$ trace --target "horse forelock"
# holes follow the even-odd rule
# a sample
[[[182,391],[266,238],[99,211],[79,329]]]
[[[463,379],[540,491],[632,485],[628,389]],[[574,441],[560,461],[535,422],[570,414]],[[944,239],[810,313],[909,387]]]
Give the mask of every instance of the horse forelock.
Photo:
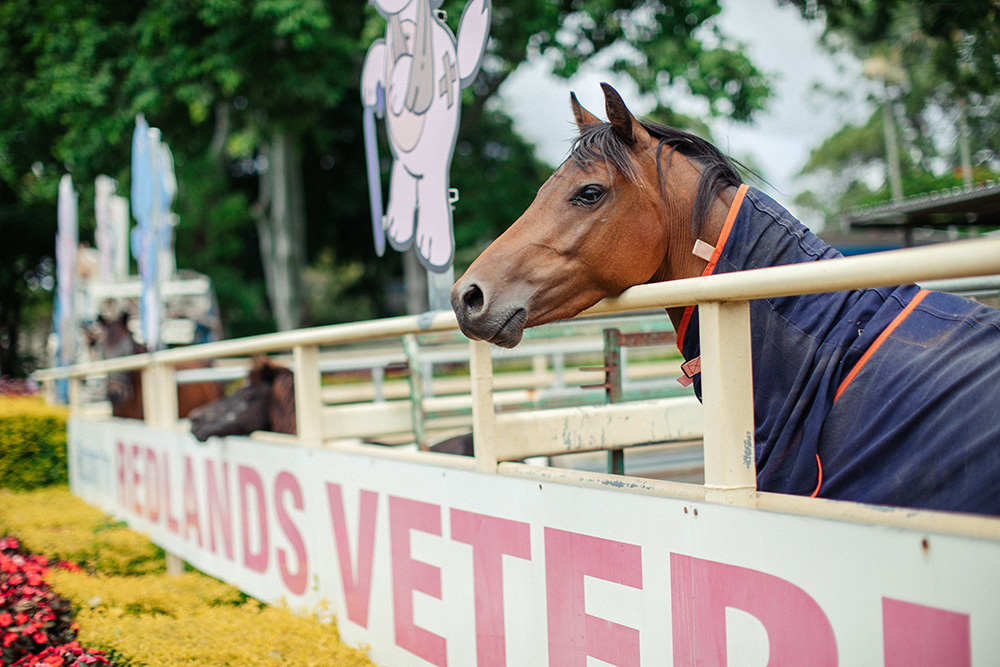
[[[721,189],[728,186],[739,186],[743,181],[733,161],[711,143],[693,134],[667,126],[647,121],[639,121],[643,128],[658,143],[656,156],[661,197],[667,198],[667,177],[669,163],[674,150],[697,162],[702,169],[696,196],[692,206],[691,231],[697,237],[701,231],[712,201]],[[631,183],[637,183],[640,176],[629,146],[615,131],[609,122],[584,127],[573,143],[569,158],[580,169],[589,170],[597,163],[609,164]],[[666,159],[661,156],[668,149]]]
[[[639,175],[627,144],[619,138],[612,126],[608,123],[589,125],[584,128],[574,141],[569,157],[580,170],[589,170],[598,163],[611,165],[628,180],[633,183],[638,181]]]

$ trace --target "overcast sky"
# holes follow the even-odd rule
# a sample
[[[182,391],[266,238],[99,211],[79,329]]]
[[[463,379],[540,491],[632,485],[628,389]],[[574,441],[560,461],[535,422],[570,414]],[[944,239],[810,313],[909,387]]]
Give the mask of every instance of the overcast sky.
[[[833,104],[828,97],[812,93],[815,82],[824,82],[838,88],[861,89],[860,64],[841,58],[839,67],[818,44],[822,23],[804,21],[795,7],[779,7],[776,0],[724,0],[719,22],[724,34],[747,45],[749,57],[758,68],[774,75],[774,95],[765,114],[759,114],[752,125],[717,121],[710,123],[718,147],[737,158],[750,156],[774,188],[764,188],[786,206],[800,189],[794,180],[811,150],[847,120],[858,120],[871,112],[861,113],[860,102]],[[591,67],[567,82],[544,75],[540,63],[529,63],[521,67],[500,90],[505,108],[512,116],[520,133],[538,146],[540,157],[555,165],[565,158],[575,131],[569,105],[569,92],[574,90],[584,106],[603,118],[603,97],[598,84],[605,80],[615,85],[629,106],[639,115],[650,110],[650,103],[642,104],[632,83]]]

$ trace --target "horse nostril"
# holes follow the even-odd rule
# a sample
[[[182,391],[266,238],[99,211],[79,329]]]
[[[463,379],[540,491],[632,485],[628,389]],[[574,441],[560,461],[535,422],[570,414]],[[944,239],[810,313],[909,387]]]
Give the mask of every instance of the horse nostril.
[[[484,304],[484,296],[480,288],[477,285],[473,284],[467,288],[463,294],[462,299],[468,314],[473,314],[481,309]]]

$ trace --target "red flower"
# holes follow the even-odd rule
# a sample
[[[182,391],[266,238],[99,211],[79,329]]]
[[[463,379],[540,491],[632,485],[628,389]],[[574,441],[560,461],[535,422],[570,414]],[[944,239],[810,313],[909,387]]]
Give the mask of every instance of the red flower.
[[[18,635],[12,632],[8,632],[4,634],[3,641],[3,646],[7,647],[14,643],[18,639]]]
[[[39,631],[32,635],[32,639],[39,644],[43,644],[48,643],[49,639],[47,635],[43,632]]]
[[[12,615],[8,612],[0,613],[0,627],[7,627],[13,624],[13,619]]]

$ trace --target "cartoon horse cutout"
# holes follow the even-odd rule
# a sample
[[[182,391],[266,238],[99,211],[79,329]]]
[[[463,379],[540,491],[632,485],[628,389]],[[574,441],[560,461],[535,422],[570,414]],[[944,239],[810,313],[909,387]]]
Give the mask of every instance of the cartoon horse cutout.
[[[1000,515],[1000,312],[958,296],[903,285],[750,301],[750,316],[757,487],[761,490],[887,505]],[[703,139],[669,127],[637,120],[611,86],[604,86],[608,122],[602,122],[571,98],[579,134],[569,158],[542,186],[530,208],[474,262],[452,288],[451,301],[464,334],[508,348],[519,344],[524,328],[571,316],[633,285],[839,257],[840,253],[821,240],[766,194],[745,185],[728,157]],[[698,308],[668,308],[695,392],[700,396]]]
[[[385,117],[393,158],[387,211],[383,224],[393,249],[404,250],[415,242],[420,260],[429,270],[443,272],[450,266],[454,253],[451,207],[449,200],[449,169],[460,117],[461,89],[471,83],[477,73],[487,42],[491,11],[490,0],[470,0],[462,13],[457,39],[436,12],[443,0],[373,0],[378,12],[388,20],[385,37],[374,42],[368,50],[362,73],[362,103]],[[369,187],[379,188],[376,172]],[[375,140],[366,132],[366,142]]]

